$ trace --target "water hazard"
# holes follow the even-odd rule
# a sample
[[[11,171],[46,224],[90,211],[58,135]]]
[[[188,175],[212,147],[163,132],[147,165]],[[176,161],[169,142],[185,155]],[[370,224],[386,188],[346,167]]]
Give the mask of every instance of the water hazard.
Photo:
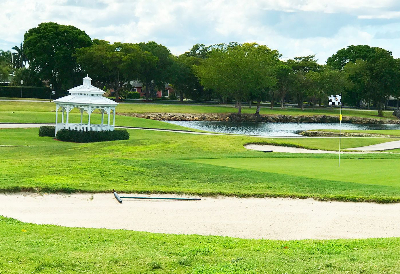
[[[190,128],[213,132],[257,136],[284,137],[300,137],[299,133],[307,130],[330,129],[340,129],[339,123],[281,123],[245,122],[241,123],[223,122],[197,121],[166,121],[166,122]],[[342,123],[341,128],[343,130],[384,130],[391,129],[396,130],[400,129],[400,125],[396,124],[383,124],[375,125],[377,124],[364,125],[358,124]]]

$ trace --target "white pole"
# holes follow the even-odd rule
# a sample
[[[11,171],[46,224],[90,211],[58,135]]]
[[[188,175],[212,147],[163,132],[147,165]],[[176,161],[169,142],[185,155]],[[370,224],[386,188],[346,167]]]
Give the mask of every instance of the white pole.
[[[107,111],[108,119],[108,127],[110,127],[110,120],[111,116],[110,118],[111,112],[111,108],[109,107]]]
[[[339,130],[340,128],[339,139],[339,166],[340,168],[340,164],[341,150],[341,131],[342,115],[342,105],[340,102],[340,114],[339,119],[340,123]]]
[[[115,110],[115,106],[113,109],[113,127],[115,127],[115,114],[116,116]]]
[[[90,106],[89,105],[88,112],[89,116],[88,117],[88,131],[92,130],[91,129],[91,124],[90,126],[91,123],[90,119],[91,121],[91,114],[92,110]]]
[[[58,105],[56,105],[56,114],[55,129],[55,135],[57,133],[58,123]]]

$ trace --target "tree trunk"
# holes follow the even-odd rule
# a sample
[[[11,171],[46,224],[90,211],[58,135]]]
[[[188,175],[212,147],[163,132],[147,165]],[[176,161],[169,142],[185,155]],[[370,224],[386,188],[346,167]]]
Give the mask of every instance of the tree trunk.
[[[298,107],[302,109],[300,110],[304,110],[303,98],[299,95],[297,96],[298,106]]]
[[[378,115],[379,117],[383,117],[383,111],[382,104],[383,106],[382,102],[378,102],[377,106],[378,104]]]
[[[397,110],[399,110],[399,98],[397,98]]]
[[[252,100],[250,100],[249,103],[249,108],[253,107],[252,106]]]
[[[145,85],[145,100],[148,101],[149,99],[149,94],[150,96],[149,91],[149,85],[147,82]]]
[[[284,107],[284,98],[281,98],[281,109],[285,108]]]
[[[180,98],[180,102],[183,103],[184,96],[183,91],[181,91],[179,92],[180,96],[179,94]]]
[[[238,111],[238,115],[241,115],[241,110],[242,104],[241,106],[241,101],[237,100],[236,102],[237,102]]]
[[[257,100],[257,106],[255,114],[257,116],[259,116],[260,108],[261,100]]]

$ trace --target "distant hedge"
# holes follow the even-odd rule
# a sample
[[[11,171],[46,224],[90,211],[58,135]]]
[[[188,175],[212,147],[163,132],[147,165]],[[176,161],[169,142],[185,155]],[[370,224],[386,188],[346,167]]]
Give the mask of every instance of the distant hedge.
[[[117,130],[111,131],[85,131],[71,130],[63,129],[58,131],[56,135],[56,139],[63,141],[82,143],[97,142],[107,141],[122,140],[129,140],[129,134],[126,129]]]
[[[55,137],[55,127],[53,126],[41,126],[39,129],[39,136],[42,137]]]
[[[22,98],[31,98],[46,99],[50,99],[51,90],[47,87],[30,87],[24,86],[20,87],[12,86],[0,86],[0,97],[16,97],[21,98],[21,90],[22,92]],[[52,99],[56,99],[56,95],[52,95]]]
[[[131,92],[133,91],[129,92],[126,94],[126,99],[140,99],[140,93],[138,92]]]

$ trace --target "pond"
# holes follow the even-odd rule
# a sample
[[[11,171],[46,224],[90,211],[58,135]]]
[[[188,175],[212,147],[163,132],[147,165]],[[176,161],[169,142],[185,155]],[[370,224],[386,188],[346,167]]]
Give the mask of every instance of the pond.
[[[329,129],[340,129],[339,123],[265,123],[261,122],[257,123],[253,122],[245,122],[241,123],[225,122],[195,121],[165,121],[169,123],[195,129],[213,132],[257,136],[282,137],[300,137],[299,133],[306,130]],[[400,125],[396,124],[371,124],[365,125],[358,124],[342,123],[341,128],[343,130],[371,130],[400,129]]]

